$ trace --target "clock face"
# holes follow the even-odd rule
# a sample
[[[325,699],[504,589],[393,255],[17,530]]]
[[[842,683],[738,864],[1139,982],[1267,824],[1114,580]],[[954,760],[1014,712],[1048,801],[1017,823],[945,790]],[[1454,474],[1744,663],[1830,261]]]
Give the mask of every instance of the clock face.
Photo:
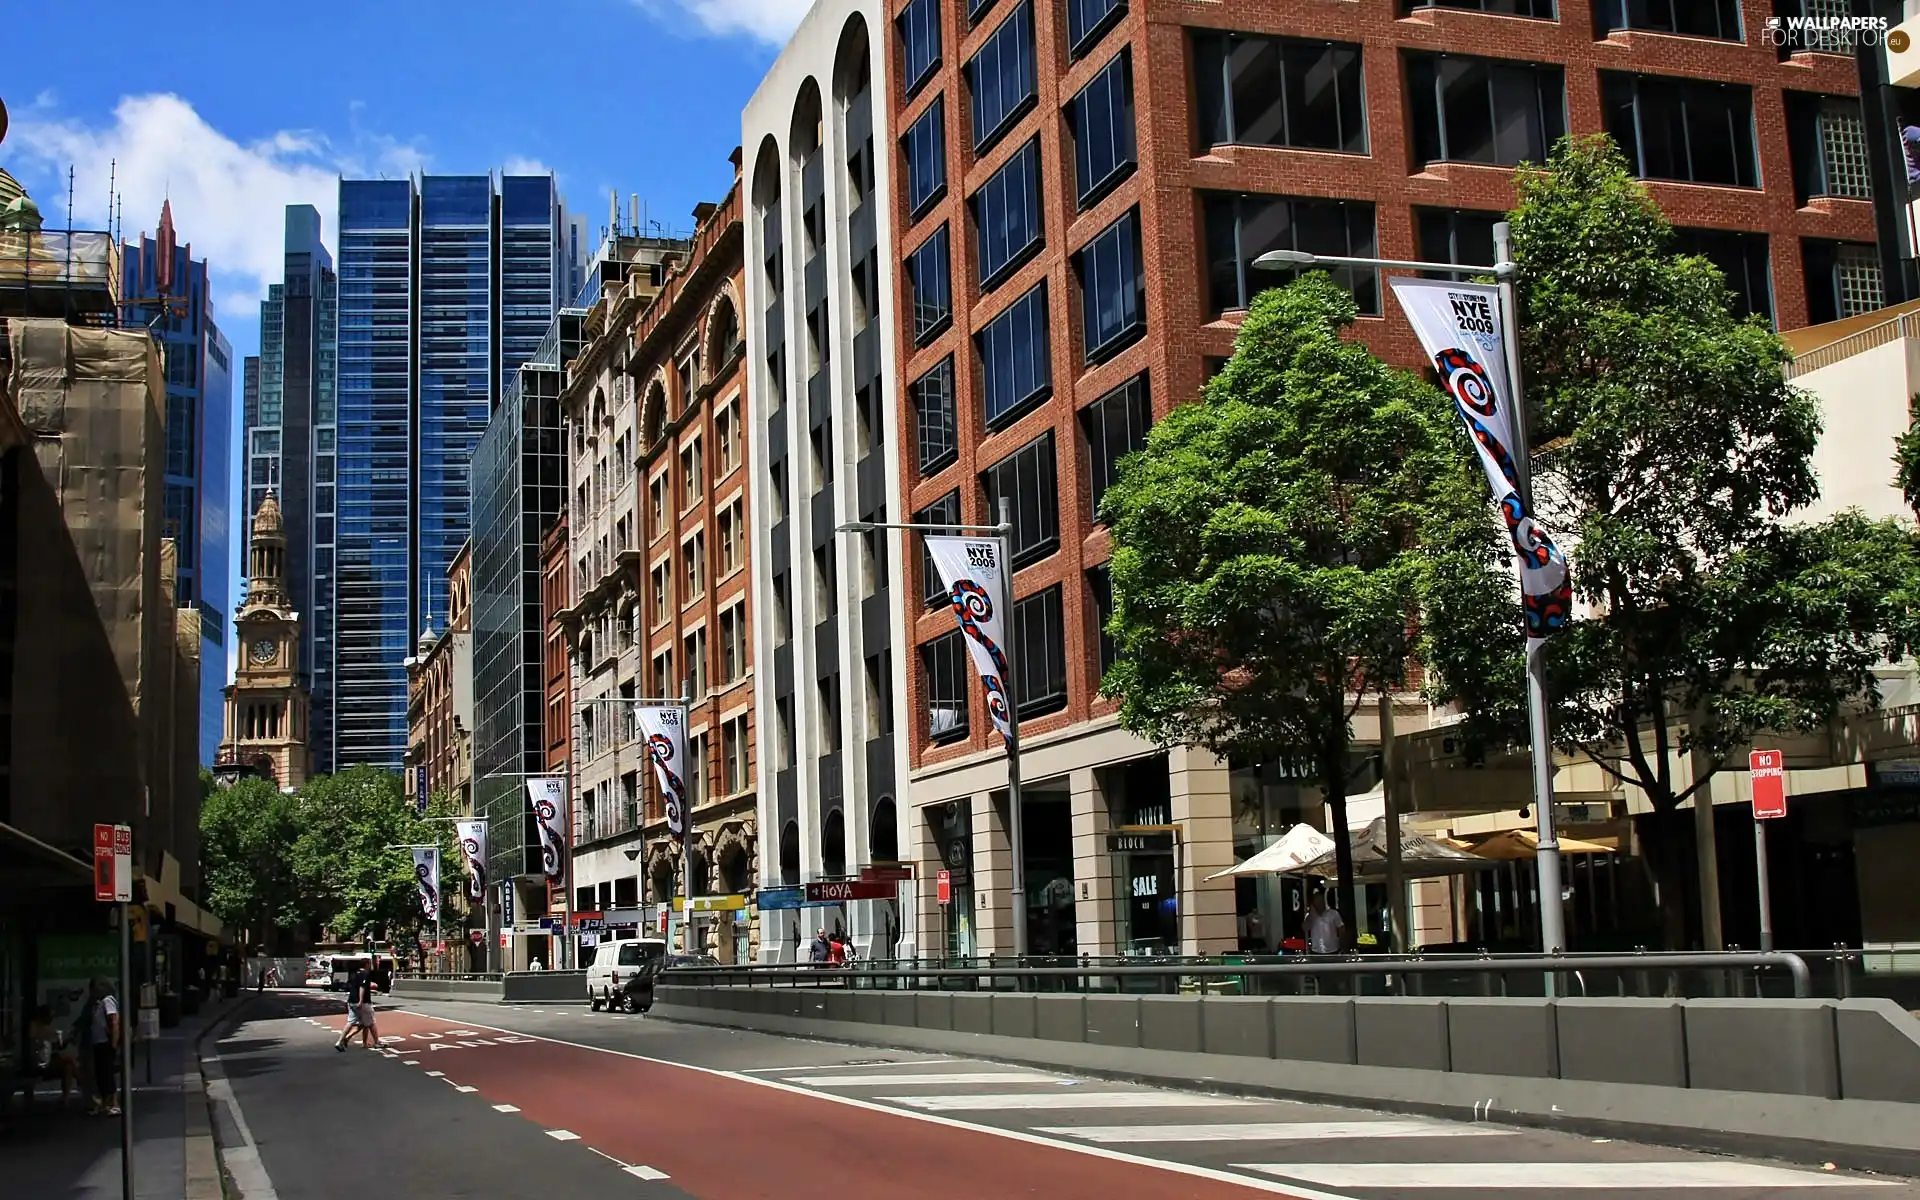
[[[264,664],[271,663],[277,656],[277,643],[271,639],[255,640],[250,649],[251,658],[255,663]]]

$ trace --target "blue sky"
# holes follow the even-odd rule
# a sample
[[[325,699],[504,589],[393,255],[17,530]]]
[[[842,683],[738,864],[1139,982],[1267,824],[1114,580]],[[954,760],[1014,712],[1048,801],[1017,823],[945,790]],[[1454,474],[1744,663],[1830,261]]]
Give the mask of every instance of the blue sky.
[[[695,202],[720,199],[731,180],[728,153],[739,143],[739,111],[809,0],[343,0],[322,4],[195,0],[170,6],[89,0],[8,5],[6,70],[0,88],[12,122],[0,158],[38,200],[50,226],[65,223],[67,167],[75,169],[75,225],[104,227],[110,161],[116,161],[124,234],[131,239],[154,226],[162,198],[170,196],[179,236],[212,264],[218,321],[234,349],[237,410],[240,358],[258,352],[258,301],[278,271],[284,205],[300,201],[320,207],[331,247],[335,179],[340,175],[401,177],[412,171],[476,173],[501,168],[554,170],[568,202],[597,229],[605,222],[609,192],[638,193],[652,216],[684,231]]]

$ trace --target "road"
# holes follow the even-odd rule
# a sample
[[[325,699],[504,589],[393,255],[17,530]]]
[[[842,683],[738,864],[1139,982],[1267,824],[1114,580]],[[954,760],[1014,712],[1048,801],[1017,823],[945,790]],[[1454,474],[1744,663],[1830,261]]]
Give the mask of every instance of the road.
[[[1834,1200],[1920,1200],[1914,1181],[1822,1171],[1545,1132],[1113,1083],[1000,1063],[851,1047],[566,1007],[520,1008],[445,1002],[382,1003],[382,1051],[332,1049],[343,1018],[334,998],[288,992],[266,996],[219,1044],[219,1065],[241,1119],[222,1119],[223,1141],[242,1143],[238,1160],[265,1173],[243,1200],[305,1200],[350,1195],[667,1200],[879,1200],[905,1196],[1134,1200],[1250,1200],[1261,1195],[1362,1200],[1463,1200],[1470,1196],[1539,1200],[1577,1190],[1603,1200],[1700,1194],[1723,1199],[1816,1195]]]

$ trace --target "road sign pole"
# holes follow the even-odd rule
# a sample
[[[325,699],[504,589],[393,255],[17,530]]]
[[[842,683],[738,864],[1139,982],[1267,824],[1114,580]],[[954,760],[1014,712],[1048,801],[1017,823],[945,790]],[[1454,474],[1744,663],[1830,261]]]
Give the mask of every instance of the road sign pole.
[[[121,1113],[123,1200],[135,1200],[133,1113],[131,1082],[133,1069],[132,1034],[127,1018],[131,991],[131,961],[130,912],[126,906],[117,907],[120,927],[119,1016],[118,1020],[120,1071],[118,1094]]]
[[[1762,952],[1771,952],[1774,948],[1774,935],[1770,903],[1770,895],[1766,826],[1765,820],[1756,819],[1754,823],[1756,858],[1760,948]]]
[[[1775,946],[1770,901],[1769,866],[1767,848],[1766,821],[1787,815],[1783,751],[1755,749],[1749,755],[1750,784],[1755,835],[1756,873],[1761,951],[1771,951]]]

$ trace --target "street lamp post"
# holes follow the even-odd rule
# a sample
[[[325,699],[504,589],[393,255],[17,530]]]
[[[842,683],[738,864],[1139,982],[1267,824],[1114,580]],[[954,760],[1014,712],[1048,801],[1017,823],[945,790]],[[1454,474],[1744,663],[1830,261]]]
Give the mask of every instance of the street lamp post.
[[[688,796],[682,816],[682,868],[684,905],[683,914],[683,952],[691,954],[695,919],[693,900],[693,810],[697,797]],[[687,717],[693,702],[691,680],[683,676],[681,695],[676,697],[636,697],[602,696],[588,702],[628,705],[633,708],[678,706],[682,711],[682,735],[684,739]]]
[[[564,927],[559,940],[560,962],[557,969],[565,969],[574,959],[569,952],[572,933],[572,864],[571,860],[572,848],[571,834],[568,830],[565,859],[566,881],[562,889]],[[521,781],[523,788],[525,780],[532,778],[549,778],[554,772],[490,772],[474,777],[478,779],[515,779]],[[523,806],[527,801],[523,794],[521,801]],[[569,826],[573,814],[569,812]],[[489,946],[490,956],[493,948]],[[490,840],[489,853],[492,849]]]
[[[442,898],[440,894],[441,883],[436,870],[436,877],[434,881],[436,892],[434,899],[434,939],[435,953],[438,953],[442,938],[441,927],[441,914]],[[413,851],[430,849],[437,852],[441,847],[436,844],[389,844],[383,849]]]
[[[476,822],[490,829],[491,820],[487,817],[468,817],[451,816],[447,817],[421,817],[419,820],[433,822],[452,822],[456,823],[471,822]],[[488,899],[484,891],[480,898],[484,912]],[[463,859],[462,863],[463,873],[466,867],[463,848]],[[451,966],[451,955],[448,951],[448,965]],[[436,943],[440,939],[436,935]],[[469,960],[471,955],[469,949]]]
[[[1543,952],[1551,954],[1563,951],[1566,945],[1560,857],[1553,806],[1553,764],[1543,654],[1530,650],[1526,657],[1533,797],[1538,843],[1536,857]],[[1514,434],[1518,452],[1513,455],[1521,501],[1532,512],[1531,465],[1519,347],[1519,317],[1516,288],[1519,267],[1510,259],[1510,224],[1502,220],[1493,227],[1495,262],[1490,271],[1498,285],[1505,359],[1510,387]],[[1459,264],[1322,255],[1296,250],[1275,250],[1258,256],[1252,265],[1261,269],[1286,270],[1325,265],[1483,276],[1489,268]]]
[[[1008,693],[1006,738],[1009,808],[1008,831],[1012,863],[1009,893],[1015,958],[1024,959],[1028,952],[1028,940],[1022,800],[1019,749],[1018,703],[1013,676],[1012,656],[1003,647],[1009,678],[1003,681]],[[898,530],[922,533],[990,534],[998,538],[1005,595],[996,599],[1007,608],[1006,618],[1010,634],[1013,576],[1011,560],[1012,526],[1010,498],[999,499],[998,525],[970,525],[923,522],[848,522],[835,527],[838,533],[863,533],[875,530]]]

